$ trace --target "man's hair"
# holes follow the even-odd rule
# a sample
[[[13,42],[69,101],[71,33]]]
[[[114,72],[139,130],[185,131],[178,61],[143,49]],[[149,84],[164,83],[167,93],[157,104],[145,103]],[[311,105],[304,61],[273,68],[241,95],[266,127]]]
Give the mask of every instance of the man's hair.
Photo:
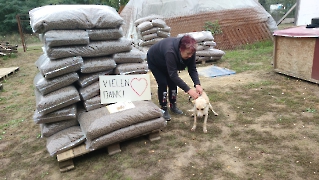
[[[181,39],[180,44],[180,49],[183,51],[187,49],[189,49],[194,52],[196,51],[197,42],[196,41],[192,36],[188,35],[184,35]]]

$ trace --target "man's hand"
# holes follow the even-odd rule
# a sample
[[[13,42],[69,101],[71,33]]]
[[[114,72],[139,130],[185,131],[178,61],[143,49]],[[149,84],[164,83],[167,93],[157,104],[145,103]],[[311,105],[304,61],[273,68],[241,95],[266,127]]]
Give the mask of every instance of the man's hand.
[[[200,96],[202,94],[203,90],[201,86],[202,85],[196,85],[196,91]]]
[[[191,89],[186,93],[190,94],[188,95],[191,96],[194,100],[198,98],[199,97],[199,93],[198,95],[197,90],[193,89]]]

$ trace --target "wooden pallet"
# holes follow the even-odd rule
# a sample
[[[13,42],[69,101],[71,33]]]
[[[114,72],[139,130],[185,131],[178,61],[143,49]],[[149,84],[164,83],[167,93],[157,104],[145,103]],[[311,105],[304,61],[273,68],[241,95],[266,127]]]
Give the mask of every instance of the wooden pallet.
[[[203,60],[201,61],[196,61],[196,64],[205,64],[209,62],[206,60]],[[208,61],[210,62],[212,61]]]
[[[61,153],[59,154],[57,154],[57,160],[59,163],[60,172],[65,172],[74,169],[75,167],[73,162],[73,158],[86,154],[92,151],[86,149],[86,145],[84,144],[82,144],[69,150]],[[120,143],[120,142],[109,145],[107,148],[108,152],[109,155],[113,155],[117,153],[121,152]],[[160,139],[160,135],[159,134],[160,130],[155,130],[151,132],[146,134],[141,135],[141,136],[148,135],[148,139],[152,142]]]
[[[1,49],[0,52],[4,53],[4,55],[14,53],[18,53],[18,51],[17,50],[9,49]]]
[[[9,68],[0,68],[0,81],[3,80],[8,77],[8,76],[13,74],[19,70],[19,67],[11,67]]]
[[[7,56],[7,55],[11,56],[12,53],[17,53],[18,51],[17,52],[18,45],[10,45],[9,42],[0,42],[0,56]]]
[[[219,59],[220,61],[222,57],[213,57],[209,59],[204,59],[202,60],[196,59],[196,64],[203,64],[217,62]]]

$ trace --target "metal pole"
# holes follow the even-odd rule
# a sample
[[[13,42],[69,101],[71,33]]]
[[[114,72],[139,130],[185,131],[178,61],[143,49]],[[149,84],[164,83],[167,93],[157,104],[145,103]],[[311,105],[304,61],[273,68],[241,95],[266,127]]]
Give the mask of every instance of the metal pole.
[[[296,7],[297,3],[296,2],[290,10],[289,8],[289,11],[277,22],[277,26],[287,17],[292,10]]]
[[[26,52],[26,47],[24,37],[22,30],[20,16],[18,15],[16,15],[16,17],[18,24],[19,31],[21,39],[24,52]]]
[[[297,3],[295,16],[295,20],[294,25],[296,26],[298,21],[300,6],[300,1],[302,0],[297,0],[297,2],[295,3]]]

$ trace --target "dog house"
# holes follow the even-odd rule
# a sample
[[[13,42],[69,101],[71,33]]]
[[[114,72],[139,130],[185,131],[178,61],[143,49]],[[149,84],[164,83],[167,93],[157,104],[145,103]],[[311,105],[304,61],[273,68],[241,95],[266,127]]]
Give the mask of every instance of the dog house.
[[[282,30],[278,30],[273,33],[274,37],[274,70],[279,73],[305,80],[315,83],[319,83],[319,28],[307,28],[307,26],[299,26]]]

